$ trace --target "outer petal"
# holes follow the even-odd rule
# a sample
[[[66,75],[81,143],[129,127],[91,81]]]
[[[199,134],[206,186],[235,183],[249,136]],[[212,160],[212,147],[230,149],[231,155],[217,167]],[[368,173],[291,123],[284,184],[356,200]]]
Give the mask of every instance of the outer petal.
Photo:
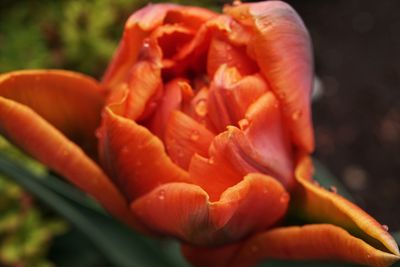
[[[0,75],[0,96],[17,102],[29,107],[73,141],[79,145],[93,157],[96,153],[96,139],[94,133],[100,122],[100,116],[101,110],[104,104],[104,93],[102,89],[95,80],[87,76],[69,71],[57,70],[30,70],[12,72]]]
[[[150,191],[160,184],[171,182],[188,182],[188,174],[172,162],[165,152],[162,142],[146,128],[139,125],[135,122],[115,114],[109,107],[104,110],[103,124],[99,132],[100,152],[101,160],[105,169],[108,173],[115,181],[120,188],[130,200],[138,197]]]
[[[273,178],[259,174],[249,174],[238,184],[226,190],[219,200],[215,202],[210,202],[207,193],[198,186],[181,183],[172,183],[160,186],[148,194],[132,203],[132,209],[142,222],[158,232],[175,236],[191,243],[200,245],[224,243],[239,239],[253,232],[267,229],[278,221],[285,214],[289,198],[283,187]]]
[[[122,220],[132,225],[134,224],[132,217],[125,200],[108,178],[96,164],[88,157],[84,154],[82,150],[69,140],[61,133],[28,107],[22,105],[10,100],[0,97],[0,133],[4,135],[27,152],[63,176],[78,187],[92,196],[96,199],[112,214]]]
[[[295,193],[293,203],[293,211],[306,220],[315,223],[330,223],[341,227],[348,230],[352,234],[362,239],[373,246],[383,251],[387,251],[400,256],[396,242],[382,225],[354,204],[334,193],[330,192],[311,182],[312,166],[311,160],[305,156],[300,161],[296,170],[296,178],[300,186]]]
[[[399,257],[376,249],[366,243],[360,239],[352,236],[347,232],[341,228],[333,225],[326,224],[301,226],[297,227],[278,228],[256,235],[245,242],[239,252],[236,252],[231,261],[230,267],[239,267],[254,266],[258,261],[269,259],[304,260],[322,260],[343,261],[372,266],[381,267],[388,266],[398,260]]]
[[[232,16],[242,24],[248,27],[253,32],[253,36],[248,45],[248,49],[250,54],[258,63],[271,88],[276,94],[283,105],[283,109],[286,120],[289,126],[293,142],[300,147],[308,152],[313,151],[314,147],[313,131],[311,123],[310,100],[313,77],[313,67],[310,38],[306,29],[296,12],[286,3],[279,1],[265,1],[265,2],[246,4],[225,8],[224,12]]]

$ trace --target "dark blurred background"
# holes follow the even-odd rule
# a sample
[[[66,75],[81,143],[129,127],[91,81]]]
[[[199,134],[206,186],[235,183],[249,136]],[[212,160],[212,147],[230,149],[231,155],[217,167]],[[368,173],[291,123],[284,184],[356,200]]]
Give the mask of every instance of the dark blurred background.
[[[317,147],[315,155],[331,172],[343,182],[354,196],[358,204],[379,220],[383,224],[387,224],[391,230],[400,230],[400,69],[400,1],[396,0],[377,1],[373,0],[297,0],[289,1],[301,15],[310,32],[314,47],[316,71],[322,88],[322,94],[314,100],[313,111]]]
[[[313,40],[318,88],[313,107],[317,149],[315,155],[335,176],[339,178],[353,195],[358,204],[382,223],[388,225],[391,231],[400,230],[400,143],[400,1],[396,0],[292,0],[288,1],[299,12],[310,32]],[[147,1],[122,0],[58,1],[0,0],[0,72],[26,68],[63,68],[83,72],[99,78],[114,50],[120,37],[124,22],[133,10],[145,4]],[[224,1],[193,1],[176,1],[177,2],[207,6],[217,9]]]

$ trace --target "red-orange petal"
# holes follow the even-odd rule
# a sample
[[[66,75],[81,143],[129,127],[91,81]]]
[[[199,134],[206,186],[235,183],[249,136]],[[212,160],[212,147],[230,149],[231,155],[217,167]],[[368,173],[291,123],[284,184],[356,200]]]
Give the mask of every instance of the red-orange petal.
[[[210,87],[207,104],[208,110],[208,115],[217,130],[221,132],[225,130],[227,126],[232,125],[237,126],[239,121],[244,118],[246,112],[250,105],[256,101],[263,94],[268,91],[268,85],[264,79],[259,74],[244,76],[240,74],[236,67],[229,67],[224,64],[219,67],[215,75]]]
[[[242,123],[244,134],[251,144],[254,161],[261,167],[268,169],[267,173],[271,173],[289,189],[293,186],[294,181],[293,176],[294,165],[293,154],[287,131],[282,121],[281,108],[280,104],[276,98],[270,91],[263,95],[253,104],[248,109],[245,118],[245,125]]]
[[[207,62],[207,70],[209,78],[212,79],[215,73],[221,65],[225,64],[229,67],[235,67],[239,71],[241,75],[248,75],[253,74],[259,70],[256,64],[253,60],[249,58],[246,52],[245,47],[237,47],[222,39],[215,37],[211,41],[210,46],[208,51]]]
[[[182,245],[181,249],[182,253],[186,260],[190,262],[192,266],[197,267],[207,267],[211,266],[224,267],[228,267],[233,255],[237,252],[240,248],[241,243],[235,243],[231,245],[227,245],[219,247],[197,247],[186,244]]]
[[[176,8],[176,5],[166,4],[158,4],[156,5],[148,5],[133,14],[127,21],[125,25],[123,36],[118,48],[115,53],[112,60],[105,73],[102,81],[104,85],[110,89],[117,87],[122,83],[124,83],[129,73],[131,68],[135,63],[140,52],[143,47],[143,42],[150,32],[162,24],[166,15],[169,10]]]
[[[97,151],[97,144],[94,132],[100,123],[100,115],[105,99],[105,92],[95,80],[87,76],[69,71],[59,70],[26,70],[7,73],[0,75],[0,96],[22,104],[30,108],[74,142],[81,146],[87,153],[94,157]]]
[[[114,88],[119,86],[119,84],[124,82],[132,67],[136,61],[141,50],[145,39],[156,28],[164,24],[181,24],[190,29],[197,30],[199,26],[216,15],[215,13],[206,9],[194,7],[185,7],[172,4],[150,4],[134,13],[128,20],[125,25],[123,36],[118,48],[103,78],[103,83],[109,88]]]
[[[352,234],[362,239],[373,246],[381,250],[390,252],[396,255],[400,255],[398,247],[395,241],[383,226],[373,218],[357,206],[336,193],[328,191],[312,182],[312,166],[311,159],[304,155],[299,162],[296,171],[296,178],[299,185],[293,197],[293,211],[304,219],[312,223],[328,223],[339,226],[347,230]]]
[[[179,110],[182,104],[184,96],[184,89],[188,85],[185,79],[178,78],[171,81],[166,84],[164,90],[164,94],[153,116],[146,125],[150,130],[162,140],[164,140],[165,133],[165,129],[167,125],[168,120],[171,114],[175,110]]]
[[[116,183],[124,194],[131,200],[149,192],[160,184],[171,182],[188,182],[188,173],[180,168],[172,162],[165,152],[163,144],[159,138],[152,134],[149,130],[133,121],[115,114],[110,107],[105,109],[103,117],[103,124],[99,131],[100,155],[103,166],[109,175]]]
[[[254,57],[261,69],[261,71],[268,81],[271,88],[282,102],[284,115],[292,136],[293,142],[301,148],[308,152],[313,151],[314,147],[313,129],[312,129],[310,105],[312,83],[313,79],[313,63],[310,38],[308,33],[303,23],[297,13],[287,4],[281,1],[264,1],[266,2],[244,4],[226,7],[223,12],[233,17],[243,25],[249,27],[253,34],[251,39],[248,44],[249,54]]]
[[[131,225],[136,225],[134,222],[126,201],[108,178],[103,172],[80,148],[70,141],[58,130],[52,126],[31,109],[26,106],[0,96],[0,133],[3,134],[14,143],[28,153],[43,163],[63,176],[69,181],[93,197],[112,214],[123,221]]]
[[[171,183],[160,186],[148,194],[134,201],[131,206],[134,212],[143,223],[158,232],[164,234],[172,235],[193,244],[202,245],[210,244],[215,245],[237,240],[255,231],[267,229],[281,218],[286,210],[289,198],[284,188],[273,178],[259,174],[248,174],[243,181],[224,192],[219,201],[210,202],[206,192],[196,185],[180,183]]]
[[[175,163],[184,169],[188,169],[189,164],[193,155],[197,154],[204,157],[208,157],[208,149],[215,135],[205,127],[184,113],[179,111],[173,111],[170,116],[166,126],[165,141],[166,148],[169,155]]]
[[[115,109],[118,109],[118,115],[134,120],[141,120],[145,119],[152,114],[161,98],[163,86],[161,76],[161,51],[154,41],[147,41],[145,48],[142,49],[141,54],[141,58],[131,67],[130,72],[127,76],[125,82],[116,87],[111,92],[107,101],[109,104],[113,104]]]
[[[263,260],[273,259],[294,260],[320,260],[343,261],[370,266],[381,267],[389,266],[400,258],[392,254],[381,251],[369,245],[362,240],[351,235],[342,228],[328,224],[316,224],[297,227],[298,226],[278,228],[258,234],[246,241],[242,247],[232,258],[229,267],[250,267]]]

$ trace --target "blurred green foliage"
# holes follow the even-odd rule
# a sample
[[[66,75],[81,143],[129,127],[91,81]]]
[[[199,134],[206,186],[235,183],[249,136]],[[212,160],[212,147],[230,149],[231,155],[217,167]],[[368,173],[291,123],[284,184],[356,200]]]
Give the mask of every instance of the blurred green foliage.
[[[116,47],[122,32],[125,21],[133,11],[147,4],[149,1],[137,0],[90,0],[84,1],[70,0],[50,1],[52,0],[32,1],[25,0],[19,1],[5,1],[0,4],[0,73],[17,69],[48,68],[56,68],[69,69],[85,73],[99,78],[104,70]],[[168,1],[188,5],[206,6],[217,10],[223,1],[202,0],[176,1]],[[164,1],[151,1],[155,3]]]
[[[66,231],[67,225],[63,220],[54,218],[54,216],[45,214],[35,203],[29,194],[23,191],[21,187],[17,185],[5,176],[0,175],[0,266],[19,266],[42,267],[53,266],[50,262],[46,260],[46,255],[53,237]],[[42,174],[46,171],[44,167],[37,163],[31,160],[7,143],[4,139],[0,138],[0,151],[5,152],[12,158],[17,159],[21,162],[32,172],[38,175]]]

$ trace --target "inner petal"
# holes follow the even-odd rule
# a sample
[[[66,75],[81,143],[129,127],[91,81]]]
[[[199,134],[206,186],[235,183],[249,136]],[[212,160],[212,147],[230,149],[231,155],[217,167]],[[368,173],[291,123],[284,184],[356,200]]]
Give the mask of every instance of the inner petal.
[[[205,127],[184,113],[179,111],[174,111],[169,117],[166,129],[165,140],[166,148],[169,155],[176,164],[187,170],[191,159],[194,154],[198,154],[207,158],[209,147],[215,135]]]
[[[269,90],[267,84],[259,74],[251,75],[242,77],[237,68],[228,66],[224,64],[217,71],[211,84],[207,105],[209,112],[209,117],[217,131],[221,132],[225,130],[227,126],[232,125],[237,126],[239,121],[244,118],[247,108],[253,103],[264,93]]]

